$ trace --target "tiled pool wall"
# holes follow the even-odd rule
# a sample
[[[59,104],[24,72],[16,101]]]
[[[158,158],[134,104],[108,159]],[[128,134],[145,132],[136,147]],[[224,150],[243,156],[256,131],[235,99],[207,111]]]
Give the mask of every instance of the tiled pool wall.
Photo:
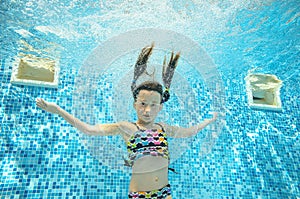
[[[171,165],[179,174],[170,173],[170,181],[173,191],[173,198],[289,198],[293,199],[300,198],[299,185],[300,155],[299,124],[300,118],[299,95],[299,32],[299,8],[295,7],[297,1],[282,4],[278,1],[262,10],[252,11],[244,10],[229,24],[233,28],[219,35],[209,35],[201,43],[215,62],[222,77],[226,94],[226,124],[212,152],[203,158],[199,156],[199,139],[196,137],[190,149],[179,159]],[[59,117],[39,110],[35,104],[35,98],[40,97],[57,103],[68,111],[72,112],[74,84],[79,68],[71,65],[79,65],[92,49],[98,45],[91,40],[83,40],[76,43],[78,48],[62,51],[60,81],[58,89],[10,85],[11,63],[20,50],[13,47],[17,44],[18,35],[2,24],[7,29],[3,29],[6,35],[12,35],[9,43],[6,39],[1,46],[1,107],[0,118],[1,122],[0,157],[1,165],[0,198],[126,198],[130,175],[127,170],[123,171],[114,170],[98,161],[89,154],[80,141],[78,132]],[[283,112],[261,111],[248,108],[244,79],[250,70],[259,72],[274,74],[284,82],[280,93],[283,104]],[[75,44],[71,42],[63,47]]]

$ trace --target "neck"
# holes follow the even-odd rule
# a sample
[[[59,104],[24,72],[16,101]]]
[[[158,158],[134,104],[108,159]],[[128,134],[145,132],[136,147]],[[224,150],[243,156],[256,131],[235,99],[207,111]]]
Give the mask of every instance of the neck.
[[[139,120],[135,123],[140,127],[142,127],[146,129],[150,129],[154,126],[154,122],[146,122]]]

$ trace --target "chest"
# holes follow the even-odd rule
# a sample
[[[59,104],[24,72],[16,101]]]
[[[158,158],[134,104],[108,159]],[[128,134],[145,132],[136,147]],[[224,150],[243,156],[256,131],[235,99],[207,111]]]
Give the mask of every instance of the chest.
[[[136,132],[128,139],[127,144],[127,148],[137,148],[149,146],[167,146],[167,138],[165,132],[164,132],[160,130],[147,130],[145,131],[140,131]]]

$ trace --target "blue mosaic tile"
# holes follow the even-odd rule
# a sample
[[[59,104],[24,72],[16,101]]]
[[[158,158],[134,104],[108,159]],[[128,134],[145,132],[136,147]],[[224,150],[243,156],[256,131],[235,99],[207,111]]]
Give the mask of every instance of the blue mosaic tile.
[[[206,155],[201,155],[201,148],[206,140],[200,134],[193,138],[188,149],[171,165],[179,174],[173,173],[169,174],[173,198],[197,198],[218,199],[237,198],[250,199],[281,198],[296,199],[300,198],[300,177],[299,173],[300,157],[299,131],[300,127],[299,82],[299,40],[297,36],[299,28],[299,7],[297,1],[280,2],[276,1],[267,5],[257,5],[251,0],[248,7],[240,10],[234,14],[234,19],[228,21],[225,29],[220,32],[208,33],[202,36],[195,24],[187,26],[184,32],[204,47],[215,63],[222,78],[226,95],[226,106],[221,108],[226,114],[226,124],[214,145],[211,152]],[[41,97],[58,104],[69,112],[74,113],[74,97],[76,93],[76,81],[80,74],[79,68],[95,47],[111,37],[107,35],[128,31],[114,25],[116,19],[103,22],[96,22],[99,29],[92,29],[90,23],[80,21],[89,16],[109,13],[119,6],[103,1],[89,1],[89,10],[73,2],[62,1],[60,5],[50,4],[46,7],[36,5],[35,11],[31,6],[36,2],[26,1],[6,1],[1,6],[4,19],[0,26],[3,31],[1,35],[0,64],[0,119],[1,123],[0,140],[0,199],[35,198],[41,199],[48,198],[96,198],[127,198],[130,176],[129,170],[114,170],[107,165],[93,157],[83,144],[77,131],[60,117],[40,110],[35,104],[35,99]],[[30,52],[29,46],[36,50],[31,53],[57,56],[61,58],[60,82],[57,89],[13,85],[9,82],[12,71],[12,63],[19,54]],[[275,74],[285,83],[280,91],[283,104],[283,112],[262,111],[249,108],[247,99],[244,79],[250,71]],[[97,86],[94,107],[88,107],[88,103],[82,102],[82,107],[77,109],[84,114],[77,117],[88,118],[94,122],[115,122],[113,108],[111,103],[114,96],[113,71],[104,72],[100,79],[88,79]],[[188,71],[190,90],[199,96],[197,101],[202,110],[201,117],[208,117],[211,105],[205,84],[197,72]],[[184,13],[188,8],[191,14],[201,8],[194,4],[180,6],[184,1],[176,1],[167,3],[177,13]],[[173,111],[171,119],[178,123],[182,112],[174,102],[179,99],[172,93],[171,102],[164,107]],[[223,10],[231,5],[221,0],[215,8]],[[50,21],[41,16],[45,13],[54,13]],[[57,32],[56,24],[64,24],[60,26],[66,34]],[[27,36],[16,32],[25,29],[31,33]],[[73,30],[73,26],[78,27],[71,34],[67,35],[67,29]],[[38,28],[48,27],[47,32],[38,31]],[[105,34],[100,32],[102,27],[106,28]],[[118,139],[108,138],[114,144]],[[170,27],[176,32],[178,27]],[[130,28],[143,28],[136,25]],[[66,14],[65,19],[59,12]],[[196,19],[198,26],[202,23]],[[137,119],[133,114],[131,118]],[[51,12],[45,11],[52,8]],[[72,20],[71,24],[65,23]]]

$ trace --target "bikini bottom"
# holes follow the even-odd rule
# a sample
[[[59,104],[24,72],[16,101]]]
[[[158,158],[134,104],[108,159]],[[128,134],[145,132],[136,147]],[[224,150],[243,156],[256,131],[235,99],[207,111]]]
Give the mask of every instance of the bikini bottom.
[[[129,192],[128,197],[131,199],[137,199],[141,198],[148,199],[164,199],[168,196],[171,195],[171,188],[170,184],[169,184],[162,188],[157,190],[147,191]]]

